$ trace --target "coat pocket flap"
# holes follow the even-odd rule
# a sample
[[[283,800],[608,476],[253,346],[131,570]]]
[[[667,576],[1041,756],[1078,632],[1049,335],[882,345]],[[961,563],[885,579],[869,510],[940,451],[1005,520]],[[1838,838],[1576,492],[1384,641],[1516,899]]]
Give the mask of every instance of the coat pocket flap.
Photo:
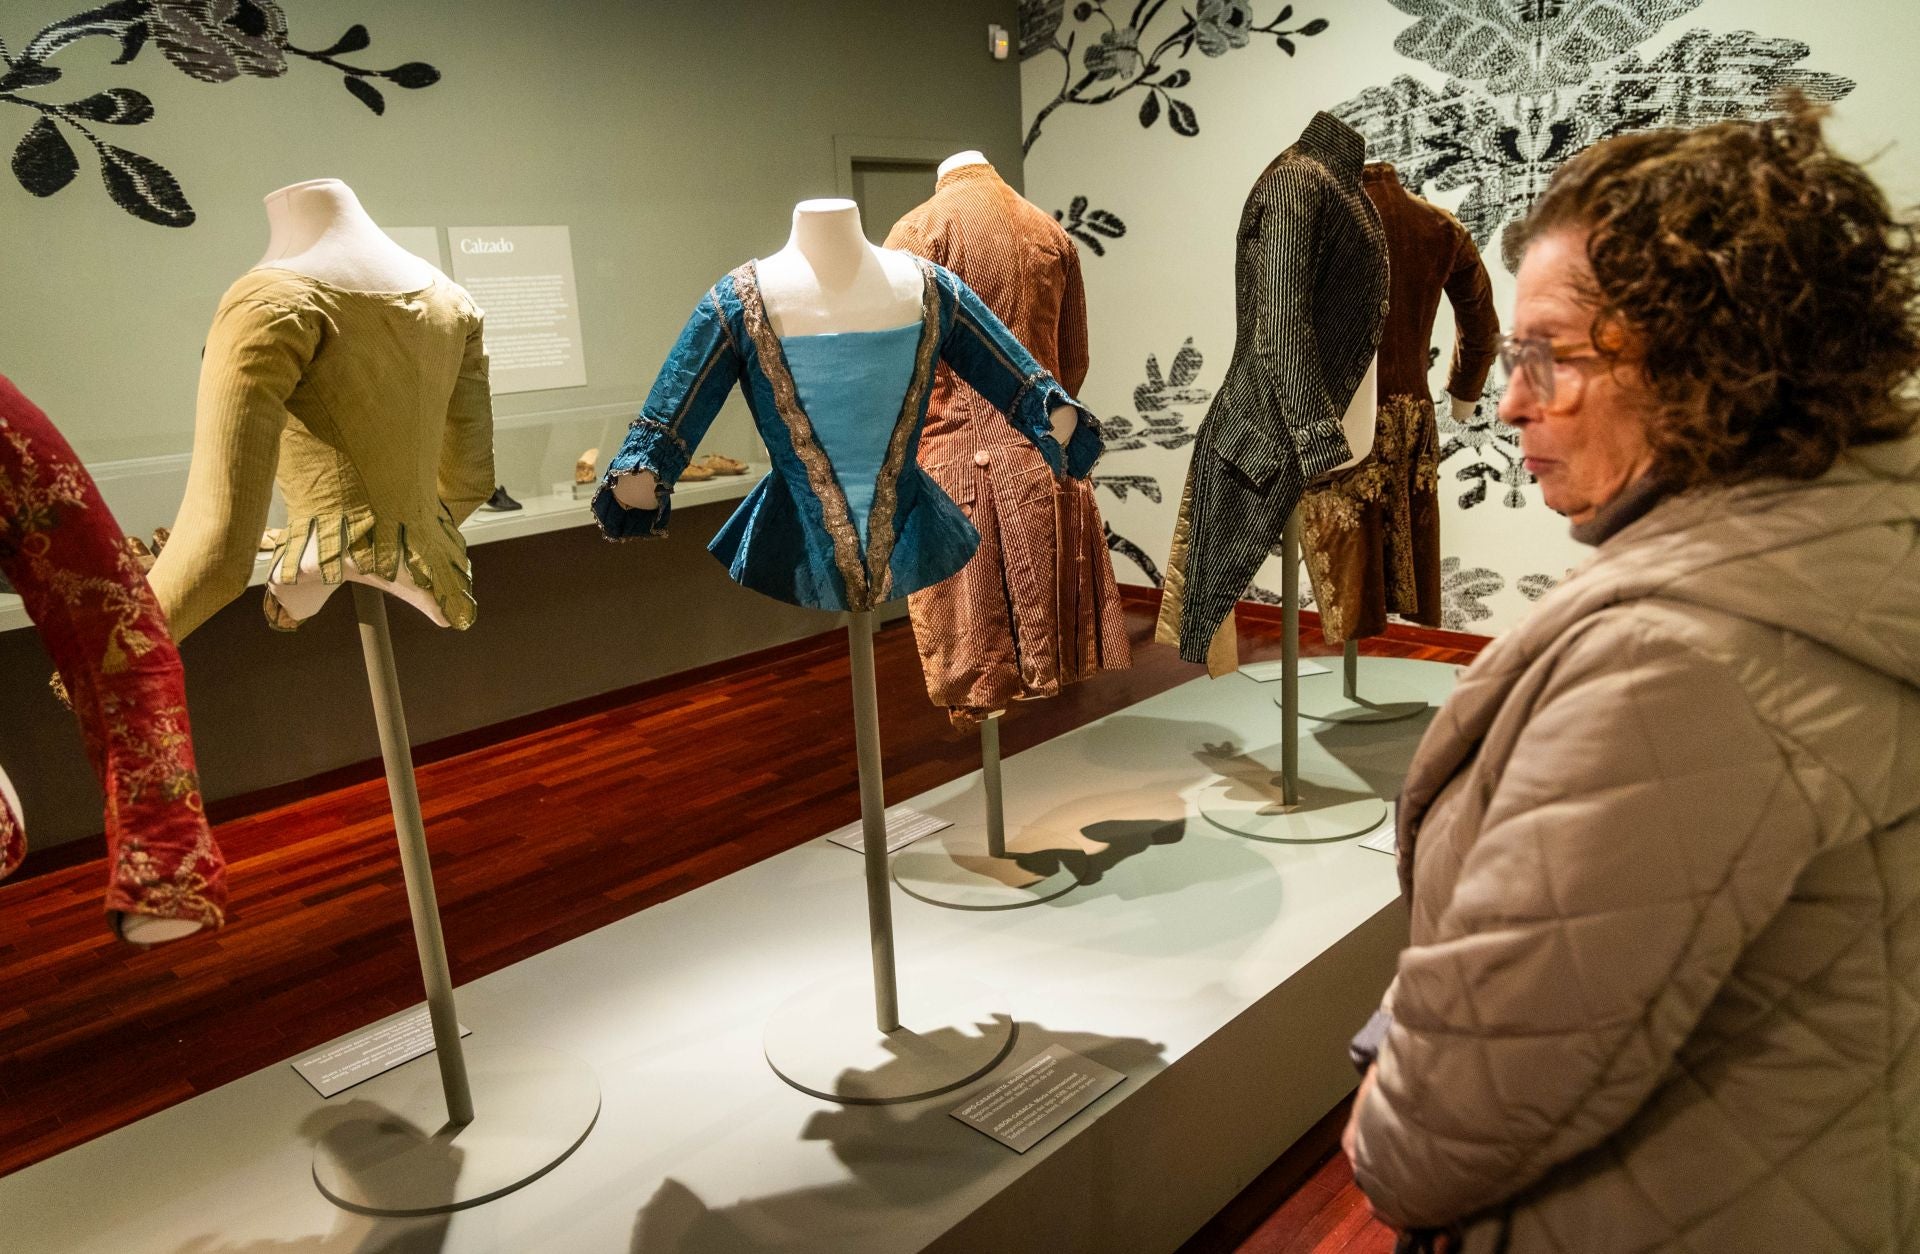
[[[956,504],[965,507],[975,502],[977,474],[972,458],[957,458],[938,463],[922,464],[922,469],[938,488]]]
[[[1224,426],[1216,434],[1213,442],[1216,453],[1248,479],[1255,488],[1265,490],[1292,454],[1290,443],[1284,436],[1262,430],[1254,424],[1243,422]]]

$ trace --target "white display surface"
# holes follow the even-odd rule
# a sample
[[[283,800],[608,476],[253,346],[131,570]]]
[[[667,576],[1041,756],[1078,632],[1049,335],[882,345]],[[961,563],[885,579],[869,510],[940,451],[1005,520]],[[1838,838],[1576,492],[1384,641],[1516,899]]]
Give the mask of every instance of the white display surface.
[[[764,1035],[766,1059],[773,1070],[791,1085],[810,1094],[847,1104],[890,1104],[953,1091],[993,1069],[1013,1045],[1014,1025],[1004,1009],[1005,995],[972,978],[950,972],[909,968],[900,979],[900,1028],[884,1034],[874,1025],[872,980],[861,976],[832,979],[805,987],[773,1012]]]
[[[1181,814],[1210,777],[1221,745],[1265,746],[1278,734],[1269,691],[1254,683],[1198,680],[1005,760],[1008,825],[1072,823],[1114,851],[1095,881],[1056,901],[1008,914],[948,910],[896,897],[900,966],[960,969],[1004,991],[1019,1027],[1007,1059],[973,1086],[913,1104],[841,1107],[789,1088],[763,1060],[762,1034],[777,1005],[813,980],[866,972],[866,921],[855,908],[860,862],[817,840],[459,988],[461,1015],[477,1037],[544,1045],[580,1057],[600,1075],[604,1101],[594,1133],[553,1172],[485,1206],[425,1219],[379,1220],[340,1211],[313,1186],[311,1134],[330,1106],[281,1063],[0,1180],[10,1247],[87,1252],[430,1249],[453,1254],[563,1250],[573,1254],[663,1254],[711,1249],[858,1254],[926,1250],[1172,1249],[1353,1085],[1341,1045],[1383,988],[1402,929],[1393,861],[1352,842],[1294,846],[1248,841]],[[1129,1079],[1021,1157],[951,1119],[949,1111],[1057,1043]],[[1392,791],[1427,719],[1303,734],[1303,769],[1339,760],[1378,790]],[[975,775],[907,800],[921,811],[956,819],[979,812]],[[1396,661],[1395,678],[1417,677],[1435,698],[1451,687],[1453,667]]]
[[[476,1111],[475,1120],[459,1127],[446,1123],[447,1104],[439,1077],[423,1067],[383,1074],[356,1088],[351,1096],[330,1103],[306,1128],[315,1139],[313,1180],[325,1196],[350,1210],[394,1216],[425,1215],[483,1205],[559,1165],[593,1129],[601,1094],[594,1072],[578,1059],[556,1050],[485,1040],[468,1044],[465,1055]]]

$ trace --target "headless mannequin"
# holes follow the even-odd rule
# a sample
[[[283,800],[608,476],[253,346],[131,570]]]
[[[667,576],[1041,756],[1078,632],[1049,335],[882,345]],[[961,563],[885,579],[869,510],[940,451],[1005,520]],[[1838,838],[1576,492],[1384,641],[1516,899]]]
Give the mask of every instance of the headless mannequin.
[[[870,245],[863,232],[857,204],[844,198],[801,201],[795,208],[789,241],[780,251],[754,262],[761,298],[774,332],[781,337],[886,330],[920,322],[925,279],[911,254]],[[653,509],[659,507],[657,477],[649,470],[619,476],[613,488],[616,501],[629,509]],[[1051,413],[1054,436],[1063,443],[1073,434],[1079,412],[1063,405]]]
[[[352,190],[338,179],[317,179],[290,185],[264,197],[270,232],[266,253],[253,269],[276,269],[302,274],[331,286],[357,292],[391,294],[418,292],[433,285],[441,276],[437,268],[396,245],[368,215]],[[308,540],[298,559],[299,582],[281,583],[279,567],[268,577],[275,599],[296,619],[303,620],[317,613],[336,587],[321,580],[317,536]],[[415,582],[403,559],[393,581],[360,572],[350,553],[345,558],[346,579],[378,588],[417,608],[442,627],[449,625],[432,596]]]

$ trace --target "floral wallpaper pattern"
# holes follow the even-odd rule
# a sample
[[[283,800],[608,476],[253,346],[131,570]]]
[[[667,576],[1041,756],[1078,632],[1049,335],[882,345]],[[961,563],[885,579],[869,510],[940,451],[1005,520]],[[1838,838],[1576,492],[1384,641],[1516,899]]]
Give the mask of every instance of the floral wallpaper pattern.
[[[1396,38],[1395,50],[1449,75],[1438,90],[1405,73],[1364,91],[1332,110],[1367,137],[1370,159],[1392,161],[1408,189],[1421,194],[1470,189],[1457,214],[1483,249],[1525,212],[1561,163],[1596,141],[1623,132],[1669,126],[1685,127],[1765,113],[1779,92],[1792,86],[1816,101],[1836,101],[1854,90],[1851,79],[1800,67],[1811,51],[1805,43],[1740,31],[1688,30],[1664,51],[1644,60],[1636,49],[1703,0],[1390,0],[1394,7],[1419,19]],[[1503,243],[1503,258],[1510,270],[1518,261]]]
[[[1232,347],[1230,240],[1252,178],[1319,108],[1339,115],[1366,137],[1369,159],[1393,161],[1405,186],[1457,213],[1482,248],[1504,315],[1513,292],[1506,234],[1565,160],[1602,138],[1638,129],[1765,115],[1786,87],[1828,103],[1853,96],[1857,83],[1829,59],[1862,26],[1857,14],[1831,21],[1790,0],[1744,0],[1705,7],[1705,0],[1350,0],[1337,6],[1310,0],[1167,4],[1129,0],[1022,0],[1021,50],[1029,193],[1072,207],[1058,215],[1086,252],[1094,367],[1083,394],[1109,418],[1110,449],[1097,474],[1117,572],[1123,581],[1159,583],[1195,433]],[[1496,377],[1472,413],[1457,419],[1435,382],[1442,476],[1443,612],[1449,628],[1502,631],[1557,585],[1581,554],[1521,463],[1517,434],[1496,418],[1502,390]],[[1878,148],[1908,124],[1882,106],[1866,120]],[[1270,562],[1249,599],[1268,601],[1280,575]],[[1436,332],[1436,359],[1450,347],[1450,319],[1443,314]],[[1888,34],[1904,43],[1880,56],[1920,52],[1913,33]],[[1914,160],[1898,145],[1885,160],[1910,171]],[[1094,204],[1125,228],[1101,232]]]
[[[1070,31],[1064,0],[1025,0],[1021,7],[1021,60],[1053,53],[1061,59],[1062,77],[1057,94],[1037,110],[1024,139],[1023,151],[1031,151],[1050,115],[1065,105],[1103,105],[1139,92],[1138,119],[1142,128],[1151,128],[1164,116],[1173,134],[1196,137],[1201,128],[1195,107],[1172,93],[1193,83],[1193,70],[1172,64],[1197,51],[1205,58],[1216,58],[1249,46],[1255,37],[1269,40],[1289,58],[1297,53],[1297,40],[1320,35],[1329,25],[1323,17],[1287,27],[1294,14],[1292,4],[1283,5],[1266,23],[1256,23],[1253,0],[1198,0],[1189,8],[1162,0],[1137,0],[1121,21],[1114,16],[1126,6],[1106,0],[1081,0],[1073,6]]]
[[[288,72],[290,56],[307,60],[340,72],[344,89],[376,115],[385,113],[386,99],[374,80],[412,91],[438,83],[441,72],[425,62],[408,62],[380,71],[343,60],[370,47],[371,34],[356,23],[325,49],[305,49],[290,42],[287,12],[273,0],[119,0],[47,25],[15,52],[0,38],[0,103],[22,107],[40,114],[14,149],[10,168],[23,189],[37,197],[48,198],[68,187],[81,167],[69,133],[95,150],[107,195],[128,214],[157,225],[184,229],[197,219],[177,176],[157,162],[101,137],[94,127],[142,125],[158,112],[150,96],[131,88],[115,87],[73,100],[50,99],[63,71],[52,63],[58,53],[88,38],[110,39],[120,46],[112,65],[129,65],[151,44],[176,69],[196,81],[219,85],[242,77],[277,78]]]

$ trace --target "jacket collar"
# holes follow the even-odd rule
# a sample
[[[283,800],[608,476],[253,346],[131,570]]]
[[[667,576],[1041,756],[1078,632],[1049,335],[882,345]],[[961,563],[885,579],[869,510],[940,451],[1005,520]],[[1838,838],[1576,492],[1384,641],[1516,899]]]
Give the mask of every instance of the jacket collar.
[[[1601,544],[1648,513],[1671,492],[1666,484],[1650,472],[1642,474],[1599,508],[1585,523],[1573,524],[1569,533],[1576,542],[1592,547]]]
[[[1357,131],[1330,113],[1319,111],[1309,122],[1295,145],[1296,149],[1320,161],[1347,181],[1360,179],[1365,154],[1365,140]]]

